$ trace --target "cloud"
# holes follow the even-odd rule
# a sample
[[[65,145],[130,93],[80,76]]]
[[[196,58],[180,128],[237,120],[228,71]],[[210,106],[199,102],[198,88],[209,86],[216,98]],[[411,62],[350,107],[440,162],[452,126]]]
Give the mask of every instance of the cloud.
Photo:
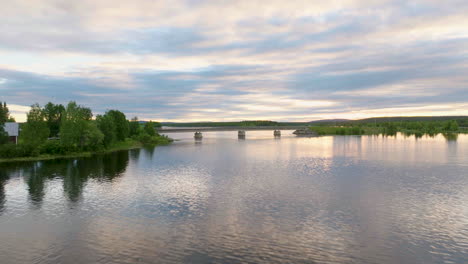
[[[43,104],[49,101],[63,103],[72,100],[90,107],[97,113],[113,108],[121,109],[130,116],[136,115],[143,119],[164,120],[231,120],[250,119],[311,120],[324,117],[343,117],[376,115],[439,114],[465,113],[460,107],[468,102],[468,53],[467,4],[463,1],[392,1],[358,0],[313,2],[309,1],[234,1],[89,1],[70,2],[56,1],[18,1],[5,2],[0,11],[0,99],[12,104],[26,106],[36,102]]]

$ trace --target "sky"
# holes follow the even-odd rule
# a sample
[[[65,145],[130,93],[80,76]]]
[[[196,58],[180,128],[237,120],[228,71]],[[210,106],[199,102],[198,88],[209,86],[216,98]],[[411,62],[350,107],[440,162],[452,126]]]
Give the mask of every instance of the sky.
[[[180,0],[160,1],[138,0],[79,0],[0,0],[0,101],[6,101],[13,116],[19,121],[24,121],[30,105],[50,102],[65,104],[72,100],[91,109],[97,115],[111,109],[121,110],[129,118],[136,116],[141,120],[170,121],[226,121],[249,120],[303,121],[338,118],[354,119],[378,116],[451,115],[468,115],[468,0],[423,0],[401,1],[347,0],[308,1],[280,0],[257,1],[253,0],[225,1]]]

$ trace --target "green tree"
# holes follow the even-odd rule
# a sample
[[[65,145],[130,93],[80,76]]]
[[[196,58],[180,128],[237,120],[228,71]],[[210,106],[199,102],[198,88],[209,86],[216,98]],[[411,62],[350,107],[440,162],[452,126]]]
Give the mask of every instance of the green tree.
[[[163,125],[159,122],[153,122],[155,128],[161,128],[162,126]]]
[[[138,135],[140,131],[140,124],[137,117],[133,117],[135,118],[132,118],[129,124],[129,136],[131,136]]]
[[[106,116],[107,115],[111,116],[115,125],[116,133],[116,137],[118,141],[122,141],[126,139],[129,135],[129,123],[126,118],[125,114],[117,110],[110,110],[106,112]]]
[[[7,143],[9,138],[2,124],[0,124],[0,145]]]
[[[103,141],[104,145],[107,147],[109,146],[116,141],[117,137],[116,135],[117,133],[116,126],[112,116],[107,113],[104,115],[97,115],[96,120],[97,126],[104,136]]]
[[[91,119],[92,117],[92,113],[90,109],[78,105],[72,101],[67,106],[64,112],[63,112],[60,130],[60,134],[61,142],[66,146],[73,146],[82,149],[86,148],[88,149],[97,148],[102,142],[104,136]]]
[[[82,138],[81,145],[81,147],[90,150],[94,150],[99,148],[102,144],[104,139],[104,135],[103,134],[98,128],[95,123],[96,122],[88,121],[86,124]]]
[[[459,126],[457,122],[458,121],[452,120],[451,121],[447,121],[444,126],[444,130],[447,131],[458,131],[459,127]]]
[[[5,130],[4,129],[4,123],[10,121],[9,118],[9,112],[6,102],[0,102],[0,144],[4,144],[8,142],[8,136]]]
[[[38,104],[31,105],[31,109],[27,115],[27,122],[23,126],[21,134],[21,139],[27,144],[34,146],[38,146],[46,141],[49,135],[49,129],[46,122],[45,123],[44,114],[41,108]]]
[[[149,135],[151,136],[155,136],[156,135],[155,126],[154,128],[154,123],[151,121],[147,122],[146,122],[144,126],[144,132]]]
[[[384,124],[384,128],[385,134],[390,135],[395,135],[397,133],[398,129],[395,123],[393,122],[389,122]]]
[[[6,102],[0,102],[0,125],[2,125],[6,122],[10,121],[10,115],[9,110],[7,106]]]
[[[60,104],[54,104],[50,102],[45,105],[43,109],[44,117],[47,123],[50,132],[49,136],[52,137],[57,137],[59,133],[60,129],[61,119],[62,115],[65,110],[64,106]]]

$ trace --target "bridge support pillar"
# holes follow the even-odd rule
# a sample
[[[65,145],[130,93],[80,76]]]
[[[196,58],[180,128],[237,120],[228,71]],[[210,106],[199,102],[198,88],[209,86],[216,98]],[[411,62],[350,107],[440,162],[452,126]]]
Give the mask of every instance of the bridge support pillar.
[[[273,132],[274,136],[275,137],[281,137],[281,131],[279,130],[274,130],[274,134]]]
[[[244,130],[239,130],[238,133],[238,138],[241,139],[245,139],[245,136],[246,134]]]
[[[201,140],[203,137],[201,132],[195,132],[194,136],[195,140]]]

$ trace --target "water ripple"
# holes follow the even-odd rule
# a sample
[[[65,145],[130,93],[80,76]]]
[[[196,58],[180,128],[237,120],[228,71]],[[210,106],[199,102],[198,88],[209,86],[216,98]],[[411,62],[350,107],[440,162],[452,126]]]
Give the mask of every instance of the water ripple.
[[[468,263],[468,179],[465,172],[468,161],[468,136],[459,136],[457,142],[446,142],[444,138],[351,137],[295,138],[286,134],[278,141],[263,132],[250,132],[246,141],[239,141],[228,133],[206,134],[201,144],[194,144],[191,135],[181,135],[182,140],[170,146],[128,151],[89,158],[14,164],[0,167],[0,263],[380,263]]]

